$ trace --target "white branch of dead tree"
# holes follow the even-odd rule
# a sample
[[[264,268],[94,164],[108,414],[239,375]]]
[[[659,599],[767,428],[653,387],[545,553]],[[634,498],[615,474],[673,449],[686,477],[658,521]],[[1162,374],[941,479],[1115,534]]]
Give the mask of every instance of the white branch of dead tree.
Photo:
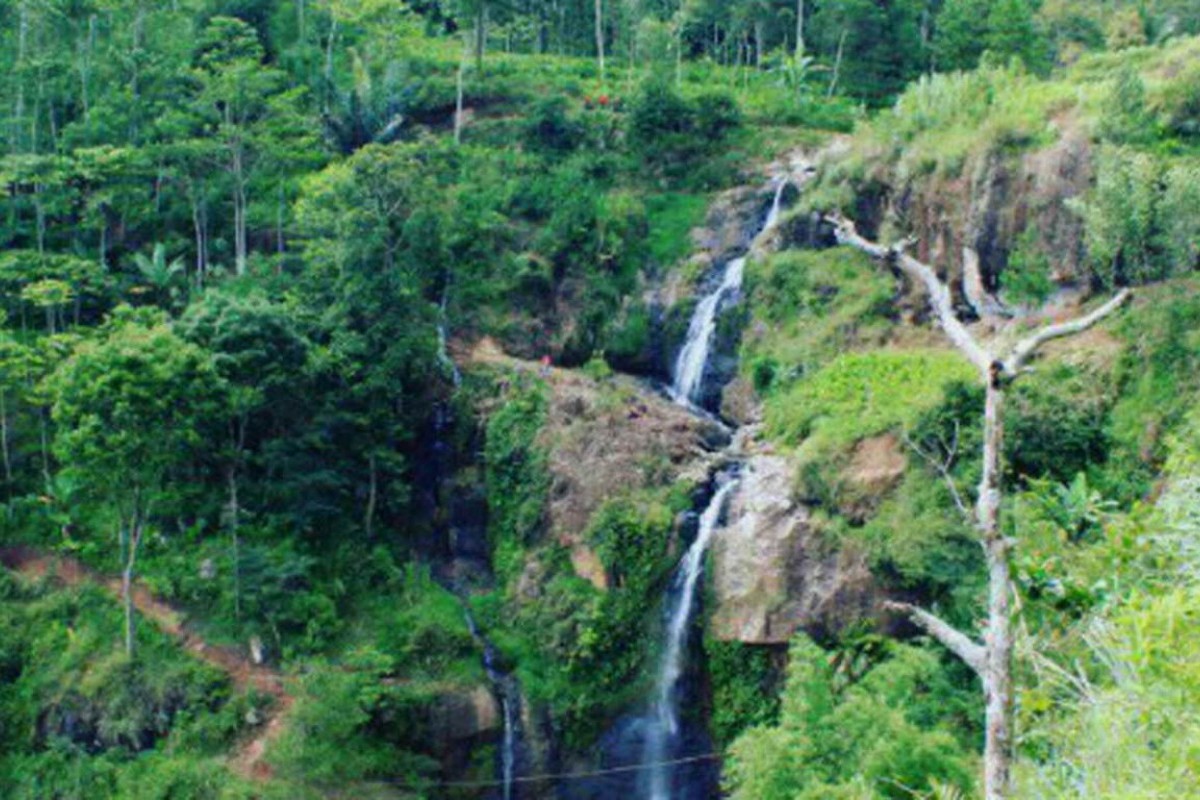
[[[826,217],[835,227],[835,236],[840,244],[851,246],[876,258],[891,262],[905,274],[925,287],[939,323],[955,346],[976,366],[984,380],[990,380],[994,359],[975,339],[955,314],[949,288],[939,279],[932,268],[904,253],[907,242],[891,247],[884,247],[870,241],[859,235],[853,222],[840,217]]]
[[[1004,361],[1004,373],[1010,377],[1015,377],[1032,356],[1045,344],[1053,340],[1081,333],[1095,326],[1123,306],[1132,296],[1131,289],[1124,289],[1106,303],[1087,315],[1070,321],[1049,325],[1017,343]]]
[[[950,471],[957,456],[959,433],[959,427],[956,421],[953,442],[948,445],[939,437],[942,447],[946,454],[944,459],[939,458],[924,448],[910,437],[906,431],[901,432],[902,438],[906,445],[934,469],[942,478],[949,492],[954,503],[966,522],[970,525],[975,524],[975,519],[969,507],[964,500],[956,482]]]
[[[934,638],[963,661],[982,677],[985,671],[985,647],[930,612],[908,603],[889,601],[883,604],[884,609],[905,615],[916,625]]]

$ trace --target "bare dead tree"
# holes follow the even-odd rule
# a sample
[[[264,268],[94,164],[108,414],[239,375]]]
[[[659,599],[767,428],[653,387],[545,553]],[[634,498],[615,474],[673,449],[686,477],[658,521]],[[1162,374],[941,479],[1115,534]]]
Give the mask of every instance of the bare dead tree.
[[[1003,412],[1007,389],[1026,369],[1029,362],[1047,342],[1084,332],[1115,312],[1131,298],[1127,288],[1090,313],[1075,320],[1046,326],[1008,348],[982,345],[955,314],[950,290],[931,267],[906,254],[907,242],[888,247],[869,241],[859,235],[853,223],[840,217],[826,217],[835,227],[837,241],[892,265],[911,280],[924,286],[937,319],[950,341],[974,364],[986,389],[982,459],[983,471],[972,521],[982,542],[988,573],[988,607],[986,629],[981,643],[927,611],[907,603],[888,603],[887,608],[903,614],[971,667],[981,679],[986,703],[986,734],[984,760],[985,797],[989,800],[1002,800],[1010,796],[1012,754],[1012,670],[1013,650],[1010,559],[1016,541],[1004,536],[1000,528],[1002,451],[1004,433]]]

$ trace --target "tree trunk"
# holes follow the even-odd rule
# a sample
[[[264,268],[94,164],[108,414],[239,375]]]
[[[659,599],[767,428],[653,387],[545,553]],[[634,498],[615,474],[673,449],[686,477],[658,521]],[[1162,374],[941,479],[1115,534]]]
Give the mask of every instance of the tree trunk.
[[[756,69],[761,71],[763,64],[763,55],[764,23],[760,20],[755,20],[755,61]]]
[[[331,15],[329,32],[326,44],[324,71],[324,81],[325,85],[324,96],[324,110],[327,115],[330,111],[333,88],[333,73],[334,69],[333,56],[338,29],[336,15]]]
[[[841,34],[838,45],[830,84],[827,93],[829,97],[833,97],[836,93],[840,77],[840,71],[844,52],[844,48],[848,33],[848,30],[844,29]]]
[[[241,140],[235,142],[231,153],[232,159],[231,167],[234,181],[234,194],[233,198],[235,231],[235,267],[237,276],[244,276],[247,270],[248,258],[247,209],[245,157]]]
[[[805,4],[804,0],[797,0],[796,13],[796,37],[795,58],[798,66],[805,53],[805,41],[804,37],[805,19]]]
[[[237,466],[231,464],[227,471],[228,505],[229,522],[232,542],[232,569],[234,601],[235,622],[241,623],[240,587],[240,541],[239,534],[240,512],[238,489]]]
[[[54,494],[51,490],[52,482],[50,463],[49,428],[47,416],[47,411],[44,407],[39,409],[39,427],[42,475],[47,494]]]
[[[9,438],[9,427],[7,403],[7,392],[0,387],[0,449],[3,455],[3,463],[5,479],[9,494],[11,496],[11,487],[13,476],[11,453]]]
[[[466,47],[464,42],[464,51],[457,70],[456,79],[456,103],[454,119],[454,141],[456,145],[461,144],[462,132],[464,121],[463,117],[464,111],[464,73],[466,62]]]
[[[989,578],[988,623],[985,640],[986,652],[983,679],[986,704],[985,775],[985,798],[992,800],[1008,797],[1012,755],[1011,715],[1012,701],[1012,642],[1010,596],[1010,546],[1000,528],[1000,510],[1003,438],[1004,434],[1003,411],[1005,397],[1000,369],[996,368],[987,387],[984,424],[983,469],[977,504],[977,521],[984,546]]]
[[[200,202],[197,197],[193,197],[192,204],[192,216],[194,232],[196,254],[195,265],[195,281],[197,289],[201,288],[203,284],[204,262],[204,253],[203,230],[201,216]]]
[[[603,0],[594,0],[594,8],[595,40],[598,58],[600,81],[603,86],[606,82],[605,53],[603,11]]]
[[[483,65],[486,48],[487,28],[487,7],[485,3],[480,3],[475,22],[474,49],[474,54],[477,70],[481,75],[483,72]]]
[[[1006,384],[1021,375],[1029,359],[1047,342],[1084,332],[1117,311],[1132,295],[1126,289],[1089,314],[1070,321],[1051,324],[1014,344],[1005,356],[997,356],[981,345],[955,315],[950,289],[937,276],[932,267],[906,255],[904,244],[886,248],[859,237],[853,223],[837,217],[825,218],[834,225],[838,243],[854,247],[903,271],[910,279],[925,286],[937,319],[949,339],[977,367],[986,387],[982,470],[974,521],[984,549],[988,573],[988,610],[987,631],[982,645],[926,611],[904,603],[887,603],[888,608],[901,612],[968,664],[982,680],[986,706],[984,770],[986,800],[1003,800],[1010,796],[1013,753],[1012,711],[1013,657],[1011,574],[1010,558],[1013,542],[1004,537],[1000,524],[1004,434],[1003,415]]]
[[[370,542],[373,538],[373,529],[377,500],[377,458],[373,452],[369,457],[369,485],[368,498],[364,516],[364,525],[366,537]]]
[[[127,655],[132,658],[135,651],[135,622],[133,588],[134,568],[142,534],[142,524],[139,513],[135,513],[131,522],[125,565],[123,570],[121,587],[125,618],[125,646]]]

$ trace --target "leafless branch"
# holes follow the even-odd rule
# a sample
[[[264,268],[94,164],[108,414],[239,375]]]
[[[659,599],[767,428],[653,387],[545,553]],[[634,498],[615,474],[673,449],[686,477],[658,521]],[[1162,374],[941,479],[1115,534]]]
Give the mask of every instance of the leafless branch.
[[[1017,375],[1028,360],[1041,346],[1052,340],[1080,333],[1094,326],[1116,311],[1128,301],[1132,295],[1131,289],[1124,289],[1106,303],[1087,315],[1071,321],[1049,325],[1017,343],[1004,363],[1005,374],[1013,378]]]
[[[853,222],[840,217],[825,217],[835,228],[835,236],[840,244],[853,247],[873,257],[893,263],[907,276],[925,287],[940,325],[954,344],[976,366],[984,380],[989,380],[994,359],[975,339],[954,313],[953,303],[949,289],[937,276],[931,267],[907,255],[904,251],[908,243],[887,247],[869,241],[858,234]]]
[[[956,420],[953,442],[949,445],[939,439],[946,456],[943,460],[924,448],[910,437],[906,431],[902,432],[902,438],[906,445],[925,461],[941,476],[947,487],[954,503],[966,522],[973,525],[975,520],[968,505],[966,504],[950,471],[957,456],[959,428]]]
[[[911,604],[889,601],[883,604],[885,609],[903,614],[909,618],[913,623],[932,636],[974,670],[982,679],[985,671],[985,647],[974,641],[968,636],[931,613]]]

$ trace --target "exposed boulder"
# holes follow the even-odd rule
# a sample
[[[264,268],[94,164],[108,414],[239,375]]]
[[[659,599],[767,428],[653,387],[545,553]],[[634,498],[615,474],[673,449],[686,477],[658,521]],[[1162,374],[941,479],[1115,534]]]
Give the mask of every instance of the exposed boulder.
[[[908,458],[902,444],[895,434],[889,433],[861,440],[856,444],[842,473],[839,503],[839,511],[852,521],[862,522],[874,515],[880,504],[902,480],[908,465]]]
[[[810,510],[793,499],[794,469],[787,458],[767,453],[751,455],[744,468],[741,486],[729,508],[729,523],[713,544],[714,586],[717,602],[711,623],[715,638],[755,644],[784,644],[800,629],[817,634],[837,630],[874,614],[878,592],[863,554],[853,549],[832,546],[813,525]]]

